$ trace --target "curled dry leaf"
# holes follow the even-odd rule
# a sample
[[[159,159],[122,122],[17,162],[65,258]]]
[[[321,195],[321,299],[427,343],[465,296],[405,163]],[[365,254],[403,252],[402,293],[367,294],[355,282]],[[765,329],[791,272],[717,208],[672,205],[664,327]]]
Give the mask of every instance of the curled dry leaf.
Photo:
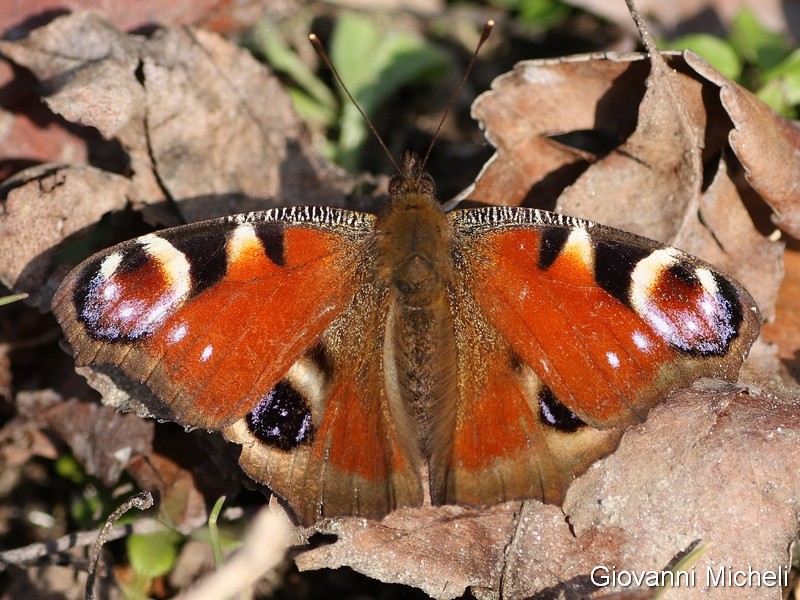
[[[302,553],[295,559],[300,570],[349,566],[369,576],[385,582],[401,583],[419,588],[435,598],[446,599],[460,597],[469,588],[497,589],[501,578],[505,552],[511,539],[521,506],[520,502],[509,502],[485,511],[470,510],[454,506],[431,507],[420,509],[402,509],[390,514],[378,524],[363,519],[337,519],[324,522],[315,527],[320,532],[337,536],[338,542]],[[543,510],[563,522],[563,517],[556,506],[542,506]]]
[[[99,478],[108,487],[115,485],[126,468],[134,457],[149,454],[152,450],[152,442],[154,423],[138,418],[132,414],[121,413],[110,408],[93,403],[71,399],[59,402],[38,418],[44,419],[46,429],[53,432],[69,445],[75,458],[82,464],[88,474]]]
[[[765,325],[764,336],[774,342],[778,348],[778,356],[786,367],[790,377],[800,382],[800,305],[797,301],[800,296],[800,249],[796,245],[788,247],[785,255],[786,275],[780,291],[776,307],[777,317],[776,322]]]
[[[694,53],[688,51],[683,54],[687,64],[708,82],[719,87],[719,98],[734,127],[729,132],[730,147],[744,167],[747,181],[760,196],[774,210],[776,224],[795,238],[800,238],[800,136],[800,128],[775,113],[751,93],[723,76]]]

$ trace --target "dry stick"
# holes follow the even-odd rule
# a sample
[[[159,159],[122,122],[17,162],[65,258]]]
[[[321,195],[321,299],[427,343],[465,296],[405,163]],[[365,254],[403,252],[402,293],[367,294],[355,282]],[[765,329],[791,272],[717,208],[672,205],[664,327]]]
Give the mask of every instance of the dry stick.
[[[660,54],[657,46],[651,36],[644,20],[641,16],[634,4],[633,0],[625,0],[630,14],[639,32],[646,49],[648,53]]]
[[[94,543],[91,554],[89,564],[85,595],[86,600],[94,600],[95,596],[94,585],[96,577],[97,566],[102,548],[108,539],[115,522],[132,508],[137,508],[141,510],[149,509],[153,504],[153,497],[150,492],[144,491],[130,498],[119,507],[109,516]]]
[[[24,568],[46,557],[65,552],[72,549],[86,547],[94,544],[100,534],[99,530],[67,534],[56,540],[45,542],[36,543],[2,552],[0,552],[0,572],[4,571],[8,566],[14,566]],[[122,538],[134,533],[149,533],[166,530],[166,526],[154,519],[142,519],[128,525],[114,527],[106,536],[106,541],[111,541]]]

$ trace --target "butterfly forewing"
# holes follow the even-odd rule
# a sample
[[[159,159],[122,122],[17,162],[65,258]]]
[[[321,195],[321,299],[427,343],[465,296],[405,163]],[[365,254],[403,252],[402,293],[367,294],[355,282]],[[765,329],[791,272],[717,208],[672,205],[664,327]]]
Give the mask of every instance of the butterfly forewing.
[[[178,227],[127,242],[89,258],[64,281],[54,300],[54,310],[73,347],[79,365],[114,365],[136,381],[144,382],[162,399],[182,424],[218,429],[243,417],[305,351],[317,341],[337,315],[348,305],[355,291],[348,284],[362,259],[372,217],[323,209],[285,209]]]
[[[532,368],[558,400],[583,421],[600,428],[630,424],[643,418],[651,406],[669,392],[702,377],[733,378],[759,330],[759,315],[755,303],[743,288],[704,262],[653,241],[582,220],[533,209],[491,208],[451,213],[459,232],[458,252],[471,279],[470,289],[488,321],[498,330],[524,364]]]

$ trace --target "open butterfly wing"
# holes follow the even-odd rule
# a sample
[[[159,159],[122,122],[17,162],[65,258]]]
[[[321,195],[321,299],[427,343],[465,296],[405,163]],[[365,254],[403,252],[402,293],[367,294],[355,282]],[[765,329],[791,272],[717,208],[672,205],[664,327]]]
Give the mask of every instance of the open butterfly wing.
[[[458,327],[475,335],[461,335],[461,373],[480,373],[480,377],[461,377],[452,455],[436,459],[450,468],[439,470],[446,501],[484,504],[502,497],[540,496],[548,500],[560,500],[566,482],[612,448],[620,428],[642,420],[650,408],[670,392],[703,377],[732,379],[760,329],[756,304],[743,288],[705,263],[653,241],[577,219],[531,209],[498,207],[449,213],[457,234],[456,260],[461,279],[459,295],[468,294],[475,305],[478,323],[462,322]],[[483,366],[476,348],[492,343],[505,359]],[[466,482],[473,480],[477,492],[469,490]],[[505,415],[499,428],[498,416]]]
[[[91,257],[67,277],[54,298],[54,310],[81,365],[116,367],[132,380],[144,384],[169,407],[171,417],[185,425],[224,430],[227,437],[244,445],[241,461],[248,474],[288,499],[305,523],[323,514],[382,514],[401,504],[420,504],[421,493],[413,435],[402,441],[399,432],[404,426],[402,410],[391,415],[383,396],[381,350],[368,354],[361,342],[382,339],[385,305],[357,300],[365,294],[363,265],[373,263],[370,242],[374,221],[373,216],[323,208],[286,208],[184,226],[129,241]]]

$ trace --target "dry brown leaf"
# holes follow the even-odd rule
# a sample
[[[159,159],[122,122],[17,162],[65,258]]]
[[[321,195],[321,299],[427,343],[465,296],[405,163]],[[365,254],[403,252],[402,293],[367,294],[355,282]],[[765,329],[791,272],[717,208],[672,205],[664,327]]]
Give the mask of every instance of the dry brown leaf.
[[[158,494],[160,518],[174,528],[187,534],[206,524],[211,507],[222,496],[230,496],[240,489],[241,478],[237,465],[237,451],[229,444],[224,443],[220,438],[201,431],[196,431],[188,433],[173,425],[156,427],[152,453],[135,455],[128,467],[128,471],[141,488]],[[148,424],[154,421],[133,417]]]
[[[105,0],[27,0],[23,2],[0,2],[0,24],[7,26],[40,25],[50,19],[54,13],[63,13],[66,9],[103,11],[104,15],[120,30],[129,31],[152,26],[154,22],[164,25],[200,25],[209,30],[220,32],[238,31],[254,22],[270,9],[285,10],[294,3],[288,0],[278,3],[273,0],[241,0],[234,2],[215,0],[139,0],[133,3],[109,2]]]
[[[277,204],[341,203],[334,179],[321,186],[323,168],[317,154],[311,149],[304,129],[277,80],[246,51],[207,31],[160,29],[149,38],[121,33],[96,13],[80,12],[57,19],[19,42],[0,42],[0,49],[13,60],[47,81],[52,89],[46,100],[51,109],[73,122],[96,127],[107,137],[116,136],[130,157],[134,201],[150,203],[169,198],[181,199],[179,207],[187,221]]]
[[[646,423],[625,437],[619,451],[594,467],[571,488],[564,506],[578,539],[600,539],[626,532],[615,550],[614,563],[631,569],[645,569],[668,562],[675,552],[664,551],[671,544],[681,549],[697,538],[709,546],[697,564],[698,578],[708,565],[716,570],[722,565],[737,569],[774,570],[789,563],[788,548],[797,535],[797,515],[800,508],[800,452],[800,417],[796,388],[783,396],[792,402],[768,396],[753,396],[722,391],[710,393],[697,389],[676,396],[673,401],[655,409]],[[781,598],[780,587],[770,589],[750,589],[739,598]],[[712,586],[702,597],[728,598],[731,590]]]
[[[44,428],[54,433],[69,445],[74,456],[89,474],[98,478],[108,487],[116,485],[121,475],[135,456],[151,454],[154,423],[129,414],[122,413],[95,403],[70,399],[60,401],[38,417]],[[18,397],[18,404],[23,400]]]
[[[337,542],[301,553],[296,559],[299,570],[307,570],[348,566],[380,581],[404,584],[419,588],[435,598],[445,599],[459,597],[469,588],[498,589],[506,549],[511,540],[521,503],[509,502],[481,512],[454,506],[447,506],[397,510],[378,523],[363,519],[340,519],[324,521],[314,528],[323,533],[337,536]],[[549,506],[549,511],[560,516],[559,508]]]
[[[774,112],[750,92],[724,77],[693,53],[686,51],[685,56],[687,64],[712,84],[719,87],[719,97],[733,125],[729,138],[731,148],[744,167],[747,180],[754,189],[775,212],[774,219],[777,225],[796,238],[800,238],[800,140],[800,128]]]
[[[493,204],[553,207],[560,193],[586,169],[593,157],[590,151],[556,141],[553,137],[571,133],[595,132],[600,143],[613,144],[635,129],[638,100],[643,92],[647,66],[640,56],[630,57],[599,54],[564,58],[527,61],[517,64],[512,71],[495,79],[489,92],[483,94],[473,103],[472,113],[484,129],[486,138],[498,150],[475,181],[474,187],[464,194],[479,201]]]
[[[800,249],[796,243],[787,247],[784,257],[786,273],[777,301],[775,322],[767,324],[764,329],[764,337],[775,342],[778,347],[778,355],[792,378],[800,382],[800,304],[797,300],[800,296]]]
[[[30,293],[30,302],[43,309],[48,309],[56,285],[66,270],[54,279],[48,279],[54,267],[52,263],[60,248],[59,244],[68,236],[96,223],[105,212],[122,209],[131,188],[129,180],[121,176],[91,167],[71,166],[59,167],[46,165],[29,169],[4,182],[0,188],[0,198],[4,198],[0,215],[0,253],[3,257],[0,267],[0,282],[17,292]]]

